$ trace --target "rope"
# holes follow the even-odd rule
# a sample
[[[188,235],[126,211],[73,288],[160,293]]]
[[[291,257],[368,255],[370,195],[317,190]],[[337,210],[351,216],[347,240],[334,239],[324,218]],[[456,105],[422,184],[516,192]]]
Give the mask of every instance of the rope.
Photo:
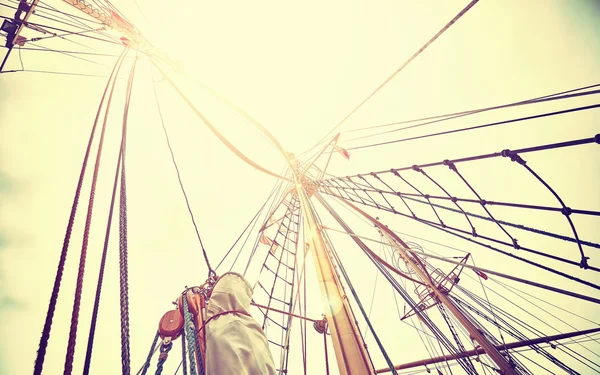
[[[158,359],[157,368],[155,375],[161,375],[162,373],[164,364],[168,358],[168,354],[172,347],[173,345],[171,340],[166,346],[163,342],[160,348],[159,361]]]
[[[558,270],[516,255],[487,244],[462,235],[460,233],[471,234],[467,232],[448,226],[443,227],[437,224],[427,220],[412,217],[403,213],[383,207],[381,209],[399,215],[410,218],[414,220],[463,239],[489,249],[503,254],[510,257],[569,279],[596,289],[600,289],[600,286]],[[544,256],[567,263],[577,265],[577,263],[566,259],[539,252],[521,246],[520,250],[535,252],[536,254]],[[350,205],[351,199],[346,199],[340,196],[334,194],[330,191],[322,191],[325,193],[342,199],[346,204]],[[478,235],[480,238],[507,245],[507,243],[480,235]],[[586,296],[579,295],[577,298],[583,298],[588,300],[597,302],[599,300]],[[589,269],[598,270],[594,266]],[[358,207],[351,206],[355,209]]]
[[[323,334],[324,344],[325,362],[326,374],[328,375],[330,374],[329,369],[328,353],[327,342],[327,333],[326,330]]]
[[[53,71],[39,70],[35,70],[27,69],[25,70],[5,70],[1,72],[0,73],[0,74],[11,73],[21,73],[19,72],[26,73],[28,72],[37,73],[53,74],[60,75],[77,76],[88,77],[92,77],[103,78],[110,77],[110,76],[90,74],[79,73],[67,72]]]
[[[19,21],[23,24],[27,26],[36,26],[41,27],[47,29],[51,29],[63,32],[70,33],[71,33],[71,31],[51,26],[25,21]],[[101,41],[117,45],[122,46],[122,43],[117,42],[105,39],[92,36],[79,34],[78,36],[79,36],[92,39]],[[14,21],[13,18],[0,15],[0,19],[6,19]]]
[[[571,218],[570,217],[572,210],[568,207],[567,207],[563,201],[553,188],[543,179],[530,167],[527,165],[525,160],[518,154],[514,153],[509,150],[505,150],[502,152],[502,156],[509,157],[511,161],[516,162],[521,165],[529,172],[552,193],[553,196],[555,197],[562,207],[561,213],[565,216],[571,228],[578,246],[581,257],[580,268],[587,269],[589,268],[588,261],[589,257],[585,256],[578,234]]]
[[[581,96],[594,95],[600,93],[600,90],[595,90],[577,93],[575,92],[599,87],[600,83],[569,90],[511,103],[463,111],[441,115],[431,116],[423,118],[399,121],[391,123],[351,129],[343,132],[348,133],[385,127],[423,121],[427,122],[417,124],[391,130],[366,136],[349,139],[349,141],[392,132],[399,131],[432,124],[457,118],[493,110],[550,101],[561,100]]]
[[[455,164],[445,159],[444,164],[448,166],[450,170],[455,172],[459,177],[467,186],[480,201],[484,201],[481,197],[468,181],[464,177],[458,170]],[[517,240],[508,233],[508,232],[490,212],[484,204],[482,207],[489,217],[510,239],[513,243],[516,249],[518,247]],[[461,207],[461,211],[467,218],[468,216],[465,212]]]
[[[600,299],[572,292],[568,290],[558,288],[521,278],[498,272],[490,269],[472,266],[468,264],[462,264],[446,257],[435,255],[431,253],[427,253],[409,248],[403,249],[411,253],[439,260],[444,262],[462,266],[466,268],[477,270],[485,273],[497,276],[521,283],[558,293],[579,299],[584,300],[598,304],[600,304]],[[343,231],[322,226],[322,229],[326,229],[328,231],[332,231],[348,235],[352,237],[366,240],[378,243],[383,243],[383,242],[366,237],[348,233]],[[453,249],[460,250],[448,246],[444,246]],[[393,231],[397,234],[402,232]],[[443,243],[439,245],[444,247]],[[389,245],[387,242],[383,244]]]
[[[192,315],[189,311],[188,307],[187,298],[185,294],[182,296],[183,312],[185,325],[184,326],[184,336],[187,340],[188,349],[187,351],[189,356],[190,370],[190,375],[198,375],[197,370],[195,355],[197,353],[199,358],[201,358],[201,354],[198,347],[196,347],[196,340],[194,340],[195,328]],[[205,373],[202,366],[201,368],[201,374]]]
[[[590,106],[577,107],[559,111],[545,113],[531,116],[515,118],[513,119],[490,123],[468,127],[445,131],[410,137],[395,140],[357,146],[345,148],[348,150],[353,150],[366,148],[414,140],[462,132],[472,130],[496,126],[529,120],[564,114],[599,108],[600,104],[588,105]]]
[[[391,360],[377,334],[371,322],[345,269],[334,247],[331,245],[328,234],[324,232],[324,237],[329,243],[330,254],[332,255],[332,260],[336,263],[350,290],[360,310],[362,315],[366,322],[391,372],[396,375],[398,375]],[[364,250],[367,256],[385,276],[387,271],[385,268],[377,264],[373,257],[377,255],[371,251],[366,245],[355,238],[353,238],[359,247]],[[347,230],[351,230],[336,213],[331,206],[318,195],[317,196],[318,200],[325,208],[336,220],[341,225]],[[388,271],[387,275],[393,279]],[[366,251],[367,248],[370,251]]]
[[[430,220],[424,219],[417,216],[412,216],[402,212],[397,211],[394,207],[381,205],[376,203],[370,204],[362,199],[354,192],[353,192],[361,201],[353,199],[349,194],[344,198],[341,194],[337,195],[326,189],[322,189],[320,191],[345,199],[349,201],[359,203],[382,210],[406,217],[419,222],[442,229],[447,229],[474,237],[490,241],[551,259],[580,267],[581,263],[540,251],[527,247],[519,245],[514,241],[508,242],[478,233],[473,231],[473,227],[471,225],[471,231],[469,231],[442,223],[439,224]],[[473,203],[478,203],[482,205],[489,204],[496,204],[500,202],[484,201],[452,197],[448,195],[446,197],[432,196],[427,194],[420,197],[425,197],[455,201],[465,201]],[[373,190],[376,192],[382,192],[393,196],[402,195],[415,195],[393,191]],[[348,187],[347,189],[366,192],[369,189]],[[599,272],[600,268],[594,267],[587,267],[591,270]],[[565,209],[556,208],[554,211],[562,212]],[[347,180],[357,184],[347,177],[341,181]],[[322,187],[327,187],[327,184],[322,184]],[[466,216],[465,211],[459,211]],[[570,211],[575,213],[575,210]]]
[[[116,61],[102,96],[96,116],[89,138],[79,177],[67,226],[56,275],[45,321],[35,362],[33,375],[41,375],[52,324],[54,314],[63,274],[74,222],[82,186],[92,145],[94,138],[96,128],[104,101],[110,85],[116,72],[122,61],[121,57]],[[120,56],[124,56],[126,50],[124,50]]]
[[[275,192],[278,184],[275,184],[266,200],[258,211],[235,241],[216,267],[217,270],[225,260],[242,237],[250,227],[252,224],[252,228],[248,234],[248,236],[255,226],[258,221],[257,220],[260,215]],[[243,248],[248,238],[247,236],[245,241],[244,241],[240,249],[240,253]],[[235,264],[235,260],[232,266]]]
[[[523,230],[550,237],[559,239],[570,242],[575,242],[576,244],[576,239],[566,236],[555,233],[542,230],[535,228],[529,227],[521,224],[517,224],[501,220],[497,220],[497,222],[503,225],[509,226]],[[471,212],[465,211],[468,216],[488,221],[492,221],[492,219],[488,217],[481,215],[476,214]],[[580,240],[581,244],[584,245],[600,249],[600,244],[584,240]],[[460,211],[455,209],[454,208],[436,204],[431,204],[435,207],[454,212],[460,213]],[[405,197],[405,199],[423,204],[430,204],[430,203],[417,199],[409,197]]]
[[[541,151],[588,144],[595,143],[600,143],[600,134],[596,134],[595,136],[587,138],[577,139],[569,141],[547,144],[512,150],[512,152],[519,154]],[[423,164],[417,166],[421,168],[427,168],[435,166],[443,166],[445,161],[448,160],[450,162],[455,164],[498,157],[502,157],[502,151],[492,153],[476,155],[467,157],[453,159]],[[394,171],[400,171],[411,170],[414,165],[390,169],[368,173],[373,176],[384,173],[394,173]],[[367,174],[352,175],[351,177],[356,177]],[[326,174],[334,178],[338,178],[335,176],[330,174]]]
[[[199,230],[192,211],[181,177],[180,173],[170,141],[160,106],[156,90],[155,80],[152,78],[153,89],[158,111],[160,117],[163,130],[168,147],[171,155],[172,161],[176,171],[178,180],[187,206],[188,211],[190,215],[193,226],[194,226],[197,237],[200,244],[205,262],[209,271],[208,274],[209,277],[216,275],[210,264],[207,253],[205,249],[200,235]]]
[[[413,170],[422,174],[423,175],[441,189],[446,195],[457,207],[461,212],[467,221],[469,225],[471,228],[472,233],[475,237],[477,235],[476,230],[471,221],[462,208],[455,199],[451,199],[453,198],[445,188],[441,186],[441,185],[422,169],[415,165],[414,167],[413,165]]]
[[[261,166],[249,158],[232,144],[227,138],[223,136],[213,124],[202,114],[184,94],[164,72],[156,63],[153,59],[152,61],[153,64],[171,85],[186,103],[203,122],[216,137],[231,151],[248,164],[261,171],[271,176],[291,182],[289,178],[277,174]]]
[[[126,182],[126,151],[127,125],[129,109],[137,61],[137,56],[133,64],[130,72],[123,118],[121,152],[121,174],[120,197],[119,255],[120,277],[120,312],[121,334],[121,349],[122,375],[130,375],[130,340],[129,317],[128,278],[128,256],[127,233],[127,205]]]
[[[181,345],[182,351],[182,360],[181,364],[183,368],[183,375],[187,375],[187,367],[186,350],[185,345],[186,347],[186,339],[185,330],[182,330],[181,343],[183,344]]]
[[[67,352],[65,360],[64,375],[70,375],[72,372],[73,362],[75,349],[81,299],[87,252],[93,209],[97,181],[99,172],[107,120],[114,91],[117,82],[114,79],[108,100],[100,137],[91,186],[84,232],[77,277],[75,293],[67,348]],[[116,75],[118,75],[121,65],[117,67]]]
[[[88,374],[91,362],[96,326],[103,280],[107,254],[114,208],[119,175],[121,165],[122,153],[122,149],[119,153],[116,169],[110,206],[106,229],[102,255],[96,290],[94,305],[90,326],[90,332],[88,336],[88,343],[84,365],[83,374]]]
[[[145,375],[150,365],[152,355],[153,355],[156,350],[156,346],[158,341],[158,339],[160,336],[159,331],[157,331],[154,338],[150,348],[150,350],[147,356],[147,358],[142,367],[138,373],[142,375]]]
[[[395,71],[391,75],[360,103],[345,117],[332,129],[312,148],[309,151],[320,144],[325,138],[339,127],[363,105],[388,83],[410,63],[455,23],[469,10],[479,1],[477,0],[473,0],[440,30],[426,43]]]

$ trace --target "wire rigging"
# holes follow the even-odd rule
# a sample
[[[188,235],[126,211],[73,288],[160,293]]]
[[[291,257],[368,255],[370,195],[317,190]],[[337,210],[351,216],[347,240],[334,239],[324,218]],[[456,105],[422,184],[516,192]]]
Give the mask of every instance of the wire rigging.
[[[388,83],[409,64],[446,31],[473,7],[479,0],[473,0],[452,19],[426,43],[395,71],[381,84],[361,102],[345,117],[324,136],[313,148],[318,146],[325,139],[338,128],[351,116],[370,99],[382,88]]]
[[[137,55],[131,67],[127,89],[123,118],[121,148],[121,168],[120,201],[119,240],[119,258],[120,292],[121,348],[122,375],[130,375],[130,342],[128,280],[128,252],[127,229],[127,205],[126,182],[126,158],[127,124],[137,61]]]
[[[156,89],[156,85],[152,75],[151,79],[152,79],[153,90],[159,115],[160,116],[162,128],[165,136],[166,141],[177,176],[180,187],[186,203],[187,208],[199,242],[202,252],[208,271],[209,276],[216,275],[211,265],[205,248],[202,241],[197,224],[194,217],[189,201],[188,196],[185,190],[182,180],[179,168],[176,162],[175,156],[170,141],[164,120],[160,106],[158,97]]]
[[[536,115],[522,117],[501,121],[461,128],[451,130],[432,133],[416,136],[403,138],[389,141],[385,141],[369,144],[347,147],[347,150],[354,150],[386,145],[415,140],[457,133],[491,127],[509,124],[529,120],[542,118],[576,112],[594,109],[600,107],[600,103],[586,106],[576,107],[558,111],[544,113]]]
[[[580,92],[581,91],[599,87],[600,84],[595,84],[546,95],[521,101],[513,102],[505,104],[488,107],[457,112],[443,115],[439,115],[409,120],[395,122],[347,130],[342,133],[347,133],[405,124],[416,122],[420,123],[381,132],[349,139],[346,141],[352,141],[389,133],[406,130],[418,127],[429,125],[489,111],[525,105],[535,104],[545,102],[568,99],[578,97],[599,94],[600,90],[595,90]]]

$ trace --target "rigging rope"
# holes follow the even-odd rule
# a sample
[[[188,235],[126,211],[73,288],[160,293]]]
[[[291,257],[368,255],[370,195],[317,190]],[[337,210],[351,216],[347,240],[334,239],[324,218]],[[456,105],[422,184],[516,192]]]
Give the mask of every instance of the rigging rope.
[[[310,151],[316,147],[333,132],[339,127],[382,88],[388,83],[411,62],[418,56],[438,38],[454,24],[478,2],[478,0],[473,0],[463,9],[439,31],[404,63],[395,71],[381,84],[361,102],[345,117],[333,128],[314,146],[307,151]]]
[[[182,367],[183,375],[187,375],[187,367],[186,348],[186,344],[185,329],[183,329],[181,333],[181,341],[182,355],[182,359],[181,363]]]
[[[122,153],[122,148],[120,148],[116,169],[109,212],[106,229],[102,255],[96,290],[95,298],[90,327],[90,332],[88,336],[88,341],[84,365],[83,374],[88,375],[90,367],[94,340],[98,314],[103,280],[110,235],[113,214],[116,197],[116,193],[121,165]]]
[[[385,145],[408,141],[433,137],[441,135],[445,135],[478,129],[497,126],[529,120],[564,114],[576,112],[593,109],[600,107],[600,104],[595,104],[593,105],[578,107],[552,112],[545,113],[531,116],[522,117],[501,121],[478,125],[468,127],[445,131],[410,137],[394,140],[362,145],[345,148],[348,150],[353,150],[373,147],[383,145]]]
[[[341,193],[339,188],[335,187],[338,191],[338,194],[333,193],[329,188],[332,186],[322,185],[325,189],[319,190],[327,194],[353,202],[358,203],[372,207],[411,219],[448,232],[452,231],[468,235],[475,238],[479,238],[527,252],[565,263],[579,266],[581,263],[516,244],[515,242],[508,242],[491,237],[475,232],[471,226],[471,231],[466,230],[445,224],[436,214],[440,224],[427,219],[397,211],[394,207],[388,204],[388,206],[381,205],[371,198],[366,189],[360,187],[354,188],[348,185],[348,187],[358,199],[351,198],[347,190],[344,190],[348,196],[344,197]],[[449,196],[443,197],[425,195],[421,197],[425,197],[444,199],[455,201],[472,201]],[[359,191],[365,193],[370,199],[372,203],[367,202],[354,191]],[[375,190],[376,192],[388,194],[394,196],[404,193]],[[356,183],[348,178],[340,180],[347,184],[346,180],[352,182],[358,187]],[[589,269],[594,271],[599,272],[600,268],[594,267],[589,267]],[[488,201],[483,200],[480,204],[493,204]],[[478,244],[482,244],[481,242],[470,239],[469,240]],[[465,211],[459,211],[465,216]]]
[[[174,83],[171,79],[158,65],[154,60],[151,60],[153,64],[192,110],[204,123],[215,136],[231,151],[248,164],[261,171],[272,176],[288,181],[292,181],[290,179],[275,173],[261,166],[248,157],[238,149],[225,137],[217,129],[194,105]]]
[[[326,375],[329,375],[329,364],[328,357],[327,338],[327,333],[326,330],[323,334],[324,343],[324,347],[325,361]]]
[[[126,100],[123,117],[121,148],[121,174],[120,197],[119,251],[120,295],[120,309],[121,331],[121,349],[122,375],[130,375],[130,340],[129,317],[128,278],[128,256],[127,233],[127,205],[126,182],[126,154],[127,124],[130,104],[137,61],[137,55],[130,72],[126,96]]]
[[[160,335],[159,331],[157,331],[150,347],[150,350],[147,356],[147,358],[139,372],[135,375],[146,375],[147,370],[150,366],[152,356],[157,349],[158,349],[157,345]],[[163,344],[158,344],[161,345]]]
[[[468,264],[462,264],[454,260],[432,254],[414,250],[409,248],[403,249],[414,254],[415,254],[457,265],[462,265],[463,267],[472,269],[511,280],[551,291],[579,299],[595,303],[596,304],[600,304],[600,299],[572,292],[568,290],[558,288],[517,277],[501,273],[490,269],[472,266]],[[326,227],[323,227],[323,229],[349,235],[354,238],[362,239],[378,243],[383,243],[383,242],[366,237],[341,231]],[[393,231],[397,234],[401,232]],[[443,244],[439,244],[440,246],[444,246]],[[384,243],[384,244],[388,245],[390,244]]]
[[[507,149],[507,150],[502,151],[502,156],[510,158],[511,161],[516,162],[521,165],[541,183],[549,190],[561,205],[562,207],[561,213],[565,216],[571,228],[577,243],[581,256],[580,267],[584,269],[589,269],[588,261],[589,257],[586,257],[582,248],[577,231],[570,216],[572,214],[572,210],[568,207],[567,207],[563,201],[553,188],[543,179],[530,167],[528,166],[526,161],[517,153],[514,152]]]
[[[158,111],[161,121],[163,131],[165,135],[166,142],[170,153],[173,164],[177,174],[178,181],[186,203],[187,208],[199,242],[206,265],[208,269],[208,277],[215,276],[216,274],[211,265],[205,248],[204,247],[194,215],[190,205],[188,197],[184,187],[180,173],[170,141],[162,113],[159,101],[157,94],[155,82],[152,76],[151,76],[154,94]]]
[[[88,142],[79,177],[67,226],[62,248],[59,262],[47,313],[34,366],[34,375],[41,375],[51,329],[54,314],[63,274],[77,208],[89,157],[97,125],[105,98],[112,81],[114,88],[114,82],[113,77],[117,76],[123,59],[120,57],[116,62],[110,75],[100,102]],[[124,56],[127,50],[125,48],[121,55]]]
[[[497,220],[497,222],[503,225],[509,226],[523,230],[546,236],[554,238],[563,240],[569,242],[577,242],[575,238],[570,237],[551,232],[546,231],[535,228],[529,227],[521,224],[517,224],[510,222],[502,220]],[[456,213],[460,213],[460,211],[451,207],[448,207],[443,205],[435,204],[410,197],[404,197],[404,199],[415,202],[428,205],[430,204],[435,207],[440,208],[444,210],[451,211]],[[470,212],[468,211],[464,211],[468,216],[488,221],[494,221],[489,217],[488,217]],[[600,244],[598,243],[582,240],[580,240],[581,244],[591,247],[598,248],[600,249]]]
[[[219,263],[215,268],[215,270],[219,268],[245,233],[246,233],[252,224],[252,228],[248,234],[253,230],[258,220],[258,218],[266,206],[266,205],[275,192],[277,185],[276,183],[264,203],[244,229],[227,252],[223,257]],[[245,240],[240,248],[240,253],[243,248],[246,242]],[[235,264],[235,260],[232,266]],[[246,236],[246,241],[248,238]],[[239,252],[238,255],[239,257]],[[237,261],[237,256],[236,259]]]
[[[200,348],[197,344],[197,340],[193,338],[195,335],[197,339],[196,333],[196,329],[195,325],[193,321],[193,317],[189,310],[188,306],[187,297],[185,292],[182,297],[183,312],[184,318],[184,323],[185,337],[187,340],[187,352],[189,356],[189,366],[191,375],[198,375],[197,368],[199,368],[202,375],[204,374],[204,368],[202,365]],[[196,355],[198,356],[199,366],[196,365]]]
[[[336,263],[354,298],[364,319],[372,334],[390,370],[393,374],[397,375],[397,372],[391,360],[377,334],[370,320],[366,311],[363,306],[353,285],[335,249],[331,243],[328,235],[324,232],[323,234],[325,239],[329,245],[328,248],[328,252],[332,259]],[[329,212],[334,217],[336,213],[324,200],[319,199],[321,203]],[[369,253],[365,251],[365,253],[373,262],[377,267],[377,263],[373,260],[371,256],[373,253]],[[388,272],[383,267],[379,266],[379,270],[383,273]],[[320,221],[313,205],[313,210],[320,223]],[[363,250],[366,250],[362,247]]]
[[[103,147],[104,138],[110,107],[116,84],[114,80],[108,100],[100,138],[97,151],[96,159],[90,191],[86,220],[84,229],[83,240],[79,263],[71,320],[67,350],[65,361],[64,375],[70,375],[72,371],[78,325],[83,283],[89,238],[97,180],[98,178]]]
[[[157,369],[155,373],[155,375],[161,375],[162,373],[164,364],[168,358],[168,354],[170,350],[171,350],[173,345],[172,341],[168,341],[170,342],[166,345],[165,343],[161,344],[159,357],[157,365]]]
[[[20,22],[26,26],[32,26],[40,28],[44,28],[56,30],[62,32],[68,33],[72,33],[72,31],[47,25],[26,21],[22,21]],[[113,41],[106,39],[101,38],[88,35],[84,35],[80,34],[78,36],[105,42],[116,45],[121,46],[122,46],[122,43]],[[4,16],[0,16],[0,19],[4,19],[13,20],[13,18]]]
[[[389,126],[405,124],[413,122],[426,121],[417,124],[363,136],[353,138],[346,140],[349,141],[363,139],[393,132],[401,131],[414,128],[437,123],[484,112],[524,105],[534,104],[558,100],[562,100],[571,98],[599,94],[600,90],[594,90],[576,93],[579,91],[598,87],[600,84],[596,84],[538,97],[501,105],[476,109],[441,115],[409,120],[400,121],[386,124],[353,129],[344,132],[347,133]]]

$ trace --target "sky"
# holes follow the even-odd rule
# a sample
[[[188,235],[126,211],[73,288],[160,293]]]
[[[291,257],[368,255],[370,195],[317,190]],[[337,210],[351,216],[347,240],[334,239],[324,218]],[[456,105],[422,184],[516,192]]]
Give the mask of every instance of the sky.
[[[144,17],[134,3],[114,2],[142,31],[147,38],[181,64],[188,75],[169,73],[197,106],[245,153],[270,170],[280,171],[286,163],[274,148],[225,106],[194,82],[207,84],[265,125],[288,151],[299,154],[319,140],[469,2],[463,1],[304,2],[299,5],[273,1],[192,3],[176,9],[154,0],[137,0]],[[23,72],[0,74],[0,338],[0,374],[26,374],[33,365],[86,141],[115,56],[92,56],[93,63],[61,55],[23,50],[21,57],[26,69],[78,72],[103,76],[89,77]],[[142,55],[138,63],[130,111],[127,160],[132,351],[132,367],[136,372],[147,354],[158,320],[184,286],[204,282],[206,270],[164,138],[154,96],[152,78],[184,183],[211,263],[219,261],[267,197],[276,180],[243,163],[210,133]],[[527,99],[600,82],[600,35],[597,28],[600,6],[596,1],[481,1],[340,127],[341,131]],[[343,176],[484,153],[589,137],[600,132],[598,109],[441,137],[351,151],[350,161],[334,154],[328,173]],[[379,278],[375,289],[375,268],[365,268],[365,258],[345,235],[330,234],[365,306],[373,299],[372,320],[395,364],[428,357],[412,328],[399,323],[391,289]],[[126,79],[135,53],[130,53],[121,70],[109,118],[92,228],[74,372],[81,370],[120,134]],[[528,164],[544,177],[571,207],[600,210],[600,155],[596,144],[527,155]],[[558,278],[396,216],[380,214],[383,222],[429,250],[453,257],[462,253],[426,241],[434,241],[472,253],[476,264],[597,297],[598,291]],[[461,170],[485,195],[500,200],[556,206],[554,198],[516,164],[501,159],[464,165]],[[91,373],[117,373],[120,367],[117,229],[113,230]],[[84,188],[45,363],[45,374],[62,372],[89,179]],[[421,129],[365,139],[373,142],[598,103],[596,96],[491,112]],[[491,301],[550,335],[556,332],[535,319],[535,314],[563,332],[573,329],[531,305],[531,316],[518,310],[530,302],[505,292],[488,295]],[[497,217],[569,235],[569,226],[561,215],[493,209]],[[512,283],[510,285],[597,323],[600,311],[595,305]],[[576,246],[519,232],[518,239],[550,253],[579,260]],[[573,218],[582,239],[600,243],[597,219],[578,216]],[[580,330],[594,326],[590,322],[538,300],[538,304]],[[331,203],[361,235],[377,238],[377,232],[336,203]],[[317,318],[322,312],[312,269],[307,276],[313,291],[307,314]],[[461,196],[469,192],[443,168],[431,171]],[[560,264],[557,268],[598,284],[598,275]],[[52,39],[38,44],[57,49],[79,50],[83,47],[58,39]],[[324,373],[322,351],[318,349],[309,362],[309,373]],[[122,48],[82,40],[102,52],[117,56]],[[348,149],[362,142],[348,140],[362,132],[342,133],[341,144]],[[14,51],[5,69],[20,69],[19,51]],[[465,277],[465,287],[482,289],[477,278]],[[165,371],[173,374],[179,353],[173,353]],[[289,367],[299,372],[301,364],[297,349]],[[592,265],[598,265],[597,249],[586,248]],[[51,0],[47,4],[77,14],[64,3]],[[380,354],[372,350],[377,369],[385,365]],[[323,344],[316,335],[309,337],[310,348]],[[366,339],[370,349],[377,347],[369,333]],[[498,230],[480,222],[481,230]],[[373,243],[373,251],[390,252]],[[490,282],[490,289],[505,290]],[[335,227],[330,217],[323,222]],[[580,373],[593,373],[583,366]]]

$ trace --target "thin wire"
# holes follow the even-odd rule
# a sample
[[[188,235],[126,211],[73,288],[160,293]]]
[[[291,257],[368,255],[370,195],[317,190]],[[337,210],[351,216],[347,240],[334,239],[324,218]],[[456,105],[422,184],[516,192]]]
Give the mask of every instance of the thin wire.
[[[351,129],[343,132],[347,133],[378,128],[405,124],[414,122],[427,121],[383,132],[350,139],[348,141],[356,140],[378,135],[429,125],[471,115],[499,109],[503,109],[518,106],[534,104],[551,101],[568,99],[575,97],[599,94],[600,90],[596,90],[577,93],[576,92],[600,86],[600,84],[596,84],[569,90],[529,99],[521,101],[494,106],[464,111],[409,120],[400,121],[391,123],[360,128]]]
[[[438,38],[463,16],[471,8],[479,1],[477,0],[473,0],[439,31],[424,45],[417,51],[404,63],[395,71],[391,75],[360,103],[345,117],[320,140],[313,148],[317,146],[333,132],[339,127],[352,115],[370,99],[382,88],[388,83],[411,62],[418,56]]]
[[[24,66],[22,58],[21,51],[22,47],[19,47],[18,49],[19,53],[19,57],[21,66],[21,71],[25,71]]]
[[[27,22],[22,21],[21,23],[27,26],[31,25],[55,30],[67,33],[72,33],[72,30],[67,30],[60,28],[59,28],[52,26],[36,23],[31,22],[27,21]],[[116,45],[122,46],[122,43],[117,42],[101,38],[96,37],[89,35],[79,35],[79,36],[96,40],[105,42]],[[4,19],[13,20],[11,17],[3,16],[0,15],[0,19]]]
[[[60,75],[77,76],[90,77],[107,78],[110,76],[104,75],[86,74],[82,73],[66,72],[51,71],[39,70],[34,70],[28,69],[26,70],[12,70],[4,71],[0,72],[0,74],[8,73],[27,72],[37,73],[54,74]]]
[[[233,244],[228,251],[223,257],[219,263],[215,268],[216,271],[221,265],[236,245],[244,234],[249,228],[252,223],[256,223],[256,221],[266,206],[266,205],[275,192],[278,183],[276,183],[264,203],[246,227]],[[239,251],[243,250],[243,244]],[[254,227],[253,224],[251,231]],[[244,245],[245,243],[247,241],[244,241]]]
[[[209,271],[209,276],[214,273],[209,261],[207,253],[205,249],[190,205],[189,200],[184,187],[181,177],[179,169],[177,165],[175,157],[169,138],[160,106],[152,71],[151,69],[151,77],[153,88],[154,95],[156,100],[157,107],[165,137],[171,156],[173,164],[175,168],[180,187],[184,196],[187,207],[189,213],[200,245],[202,250],[203,256]]]
[[[537,115],[517,118],[496,122],[479,125],[451,130],[404,138],[395,140],[356,146],[347,148],[347,150],[353,150],[373,147],[420,139],[462,132],[472,130],[496,126],[529,120],[575,112],[593,109],[600,107],[600,104],[588,105],[590,106],[577,107],[554,112],[549,112]]]
[[[376,291],[377,284],[379,272],[376,268],[375,273],[375,278],[374,285],[372,293],[370,305],[368,314],[367,319],[371,319],[371,317]],[[364,334],[365,340],[367,339],[369,331],[367,326]],[[380,247],[379,256],[381,256],[382,251],[384,247],[383,248],[383,244],[381,244]]]
[[[68,52],[63,52],[58,50],[54,50],[50,48],[40,45],[32,43],[28,43],[35,46],[48,51],[51,52],[55,52],[70,57],[84,61],[103,66],[108,66],[105,64],[101,63],[88,59],[73,55]]]
[[[87,55],[107,57],[117,57],[120,55],[114,54],[97,53],[91,52],[72,51],[68,50],[60,50],[52,49],[45,47],[41,46],[37,46],[43,48],[36,48],[20,47],[19,49],[32,51],[45,52],[52,52],[69,54],[78,55]],[[32,43],[31,43],[29,44],[36,45]]]

